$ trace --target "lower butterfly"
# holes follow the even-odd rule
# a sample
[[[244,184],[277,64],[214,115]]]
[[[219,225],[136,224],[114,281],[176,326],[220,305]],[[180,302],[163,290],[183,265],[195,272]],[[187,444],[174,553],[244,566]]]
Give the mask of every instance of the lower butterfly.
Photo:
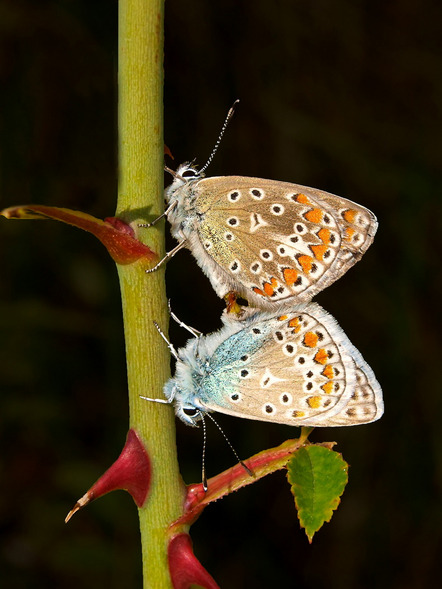
[[[383,413],[382,392],[373,372],[332,316],[315,303],[297,305],[285,314],[255,311],[240,321],[228,315],[224,318],[225,324],[218,332],[205,336],[197,335],[175,354],[177,359],[175,376],[167,382],[164,389],[167,402],[174,405],[177,416],[194,427],[205,413],[215,411],[244,418],[301,426],[348,426],[368,423],[379,419]]]

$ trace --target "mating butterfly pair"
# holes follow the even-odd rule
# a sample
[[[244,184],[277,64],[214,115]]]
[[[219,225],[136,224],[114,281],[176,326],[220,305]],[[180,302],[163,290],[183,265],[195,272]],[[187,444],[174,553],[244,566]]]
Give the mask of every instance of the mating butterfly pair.
[[[371,369],[334,319],[318,305],[309,302],[314,295],[334,282],[361,258],[372,242],[377,228],[377,218],[367,209],[346,199],[315,189],[289,183],[237,176],[204,178],[202,171],[183,163],[173,175],[174,180],[165,193],[168,206],[165,213],[171,225],[171,232],[179,243],[151,272],[185,246],[190,250],[219,296],[242,296],[252,305],[238,317],[226,313],[222,330],[207,336],[196,336],[177,352],[176,375],[165,384],[165,395],[168,403],[173,403],[178,417],[194,426],[205,412],[218,411],[240,417],[295,425],[318,426],[358,425],[379,419],[383,412],[382,391]]]

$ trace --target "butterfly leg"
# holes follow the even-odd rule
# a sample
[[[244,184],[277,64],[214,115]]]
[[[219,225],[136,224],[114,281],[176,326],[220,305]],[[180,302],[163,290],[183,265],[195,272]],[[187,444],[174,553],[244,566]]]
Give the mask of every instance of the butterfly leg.
[[[180,242],[177,246],[170,251],[166,253],[166,255],[153,267],[145,271],[147,273],[151,273],[155,271],[160,268],[163,264],[171,258],[181,249],[186,246],[187,240],[183,240],[185,241]]]
[[[163,213],[151,222],[149,223],[142,223],[138,224],[138,227],[143,228],[148,228],[153,226],[164,217],[166,216],[166,211],[163,212]]]
[[[172,344],[167,338],[156,321],[153,322],[159,333],[163,339],[166,343],[171,353],[174,357],[176,359],[178,359],[178,355],[173,345]]]
[[[185,329],[190,332],[193,336],[199,338],[202,334],[203,333],[194,328],[189,326],[180,320],[173,312],[171,308],[170,298],[168,301],[168,307],[169,313],[172,319],[181,327]]]
[[[165,404],[171,404],[170,400],[162,399],[151,398],[139,395],[141,399],[153,402]]]
[[[143,228],[148,228],[153,226],[164,217],[167,216],[170,211],[177,205],[177,201],[174,201],[172,204],[167,207],[163,213],[151,222],[150,223],[146,223],[138,224],[138,227]]]

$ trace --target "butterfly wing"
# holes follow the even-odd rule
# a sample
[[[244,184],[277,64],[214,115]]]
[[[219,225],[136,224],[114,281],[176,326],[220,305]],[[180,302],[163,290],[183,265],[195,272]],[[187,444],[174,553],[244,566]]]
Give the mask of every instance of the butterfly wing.
[[[379,418],[383,413],[382,393],[373,373],[332,317],[316,304],[299,305],[296,311],[280,316],[259,313],[244,329],[228,338],[217,348],[210,359],[206,374],[198,391],[198,403],[206,409],[251,419],[283,423],[296,426],[335,426],[354,425],[371,422]]]
[[[353,346],[353,358],[356,364],[355,377],[356,375],[356,382],[354,390],[347,404],[343,413],[335,415],[333,419],[335,426],[358,425],[371,422],[378,419],[382,416],[384,409],[382,391],[369,365],[363,359],[359,352]]]
[[[372,242],[377,228],[376,218],[369,210],[346,199],[321,191],[299,185],[254,178],[233,177],[206,178],[195,184],[193,208],[198,219],[197,230],[201,259],[208,255],[215,267],[205,269],[219,295],[223,296],[231,287],[257,306],[268,308],[294,299],[298,302],[310,300],[315,294],[335,281],[360,259]]]

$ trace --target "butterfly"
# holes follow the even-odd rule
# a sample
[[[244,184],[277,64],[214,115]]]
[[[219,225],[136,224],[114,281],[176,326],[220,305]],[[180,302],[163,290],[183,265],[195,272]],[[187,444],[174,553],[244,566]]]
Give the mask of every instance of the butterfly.
[[[171,348],[177,359],[175,375],[165,384],[164,391],[167,402],[173,404],[178,418],[195,427],[205,413],[214,411],[249,419],[281,423],[296,426],[347,426],[368,423],[379,419],[383,413],[382,391],[372,370],[349,340],[334,318],[316,303],[302,303],[283,314],[247,309],[246,316],[240,320],[224,313],[224,326],[217,332],[205,336],[197,335],[176,352]]]
[[[285,305],[309,301],[314,295],[334,282],[361,258],[372,242],[377,229],[376,216],[366,208],[351,201],[320,190],[286,182],[239,176],[207,177],[190,164],[183,164],[174,173],[174,180],[164,193],[168,206],[165,213],[171,225],[171,233],[179,242],[151,272],[182,248],[189,248],[220,298],[233,292],[258,308],[269,310]]]

